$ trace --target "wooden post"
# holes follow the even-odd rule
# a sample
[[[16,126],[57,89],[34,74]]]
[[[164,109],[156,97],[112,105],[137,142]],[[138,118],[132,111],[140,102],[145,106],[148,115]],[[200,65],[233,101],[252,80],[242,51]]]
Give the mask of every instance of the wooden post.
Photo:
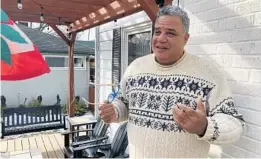
[[[74,95],[74,52],[73,54],[74,46],[75,38],[77,33],[76,32],[72,32],[74,33],[71,33],[69,39],[70,37],[70,41],[68,49],[69,63],[69,90],[68,99],[69,97],[68,106],[68,113],[69,117],[73,117],[74,115],[74,107],[73,103]]]
[[[159,9],[159,8],[156,3],[155,0],[137,0],[142,7],[143,9],[151,20],[153,23],[156,19],[156,15]],[[172,4],[172,0],[165,0],[164,6],[169,5],[171,5]]]
[[[69,90],[68,95],[69,100],[67,106],[68,106],[67,108],[69,117],[73,117],[74,115],[74,108],[73,104],[74,94],[74,52],[73,54],[75,40],[77,32],[73,32],[69,34],[69,38],[67,38],[64,34],[56,25],[50,24],[49,24],[58,35],[65,41],[68,46],[68,54],[69,60],[68,62],[69,66],[68,87]]]

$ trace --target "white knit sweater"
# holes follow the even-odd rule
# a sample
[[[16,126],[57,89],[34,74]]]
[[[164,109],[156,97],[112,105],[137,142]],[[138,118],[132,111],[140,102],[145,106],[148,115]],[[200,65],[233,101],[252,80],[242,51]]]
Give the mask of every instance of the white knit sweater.
[[[123,77],[121,84],[121,92],[118,97],[113,103],[118,113],[119,122],[121,121],[128,120],[128,133],[130,158],[154,158],[158,157],[162,158],[191,157],[189,158],[202,157],[207,157],[210,144],[227,144],[235,141],[240,138],[242,131],[242,125],[243,117],[236,111],[226,80],[218,68],[211,63],[204,59],[191,54],[185,53],[180,60],[173,65],[169,66],[162,66],[157,63],[153,54],[147,55],[137,59],[128,67]],[[195,109],[196,106],[195,101],[199,95],[203,96],[204,102],[207,99],[209,107],[208,126],[205,135],[201,138],[194,134],[190,134],[186,132],[175,123],[172,113],[172,107],[179,103],[184,104]]]

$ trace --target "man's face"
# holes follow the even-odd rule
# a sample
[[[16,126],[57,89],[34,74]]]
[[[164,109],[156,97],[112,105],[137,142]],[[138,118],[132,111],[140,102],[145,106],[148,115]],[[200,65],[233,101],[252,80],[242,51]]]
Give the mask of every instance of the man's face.
[[[188,39],[189,39],[189,34],[185,34],[184,31],[184,27],[181,20],[178,16],[160,16],[155,22],[155,28],[152,40],[152,49],[156,57],[157,61],[161,64],[171,64],[177,61],[182,56],[185,44],[186,44]]]

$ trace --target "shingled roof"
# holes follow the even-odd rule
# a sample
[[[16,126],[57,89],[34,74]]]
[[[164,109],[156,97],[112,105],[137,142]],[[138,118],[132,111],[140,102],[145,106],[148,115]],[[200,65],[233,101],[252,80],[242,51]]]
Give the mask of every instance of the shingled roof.
[[[25,26],[21,24],[17,24],[17,25],[28,37],[33,43],[37,46],[41,53],[48,54],[46,53],[51,53],[68,54],[68,45],[59,37],[54,36],[47,33],[45,33],[36,29],[35,29]],[[94,55],[95,53],[95,41],[76,41],[75,44],[74,50],[74,54]]]

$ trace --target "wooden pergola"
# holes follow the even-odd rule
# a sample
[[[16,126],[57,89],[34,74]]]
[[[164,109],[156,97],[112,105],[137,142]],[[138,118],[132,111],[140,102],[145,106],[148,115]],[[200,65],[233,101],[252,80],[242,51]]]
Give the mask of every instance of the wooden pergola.
[[[8,15],[12,20],[17,21],[26,21],[31,22],[46,23],[66,42],[68,46],[69,66],[69,104],[68,102],[69,110],[69,116],[73,116],[74,112],[73,106],[72,102],[74,97],[74,70],[73,51],[76,34],[81,31],[95,27],[106,23],[135,13],[144,10],[153,22],[156,18],[156,14],[159,8],[159,5],[162,4],[167,5],[172,3],[172,0],[104,0],[2,0],[2,8]],[[63,33],[56,25],[66,25],[68,28],[68,33]],[[21,9],[18,8],[18,4],[23,4]],[[45,19],[42,22],[40,16],[41,16]]]

